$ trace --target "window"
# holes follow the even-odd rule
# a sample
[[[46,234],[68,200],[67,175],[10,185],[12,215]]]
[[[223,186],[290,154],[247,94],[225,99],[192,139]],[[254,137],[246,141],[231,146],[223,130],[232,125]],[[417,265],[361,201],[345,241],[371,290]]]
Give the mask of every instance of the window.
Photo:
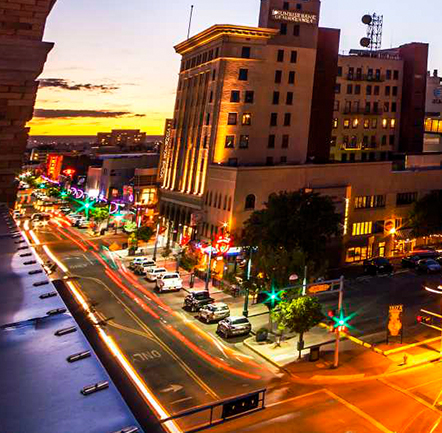
[[[372,95],[372,87],[371,85],[367,85],[366,88],[366,95]]]
[[[396,119],[391,119],[390,122],[390,128],[393,129],[395,128],[396,124]]]
[[[286,35],[287,33],[287,24],[285,23],[281,23],[280,26],[280,34],[282,35]]]
[[[391,88],[390,86],[386,86],[385,89],[385,96],[390,96],[391,92]]]
[[[247,196],[245,202],[245,210],[248,211],[253,210],[255,209],[256,199],[255,195],[251,194]]]
[[[397,111],[397,104],[396,102],[392,102],[391,107],[391,111],[392,113],[396,113]]]
[[[295,71],[290,71],[289,74],[288,80],[288,84],[295,84]]]
[[[350,127],[350,119],[344,119],[344,124],[343,122],[344,128],[345,129],[349,129]]]
[[[347,154],[341,154],[341,162],[347,162]]]
[[[242,47],[242,51],[241,56],[243,58],[248,58],[246,59],[250,58],[251,54],[251,48],[249,47]]]
[[[274,91],[273,94],[273,99],[272,101],[273,105],[278,105],[279,103],[280,96],[280,92],[276,91]]]
[[[333,125],[332,123],[333,129],[337,129],[338,127],[338,118],[334,118],[333,121]]]
[[[381,71],[380,69],[376,69],[375,74],[376,80],[380,80],[381,78]]]
[[[272,148],[271,149],[275,148],[275,138],[276,136],[272,134],[273,135],[269,135],[268,142],[268,148]]]
[[[372,80],[373,78],[373,69],[369,68],[368,71],[367,78],[368,80]]]
[[[249,144],[249,135],[241,135],[240,138],[239,147],[240,149],[244,149],[248,148]]]
[[[241,81],[247,81],[248,79],[248,69],[240,69],[239,72],[239,78],[237,78]]]
[[[282,148],[286,149],[287,148],[289,147],[289,135],[283,135],[282,138]]]
[[[362,77],[362,68],[358,68],[357,67],[356,78],[360,80]]]
[[[245,103],[250,103],[250,104],[254,103],[254,91],[246,91],[245,94]]]
[[[210,125],[210,113],[207,113],[206,118],[206,126]]]
[[[297,63],[297,51],[291,51],[291,57],[290,62],[293,63]]]
[[[373,118],[371,122],[371,125],[372,129],[377,129],[377,119],[375,118]]]
[[[284,60],[284,50],[278,50],[277,55],[277,62],[283,62]]]
[[[273,157],[267,157],[266,160],[266,165],[269,166],[273,166],[274,162],[273,164]]]
[[[209,136],[205,135],[203,141],[203,148],[207,148],[208,142],[208,137]]]
[[[287,92],[286,103],[286,105],[293,105],[293,92]]]
[[[382,208],[385,207],[386,201],[386,196],[384,195],[375,195],[371,196],[363,196],[357,197],[355,198],[355,202],[354,209],[359,209]]]
[[[335,147],[337,143],[337,138],[336,136],[332,136],[330,141],[330,145],[331,147]]]
[[[237,123],[238,114],[236,113],[229,113],[228,116],[228,125],[236,125]]]
[[[353,226],[352,232],[352,236],[359,236],[363,235],[372,234],[373,226],[372,222],[363,222],[359,223],[354,223]]]
[[[342,76],[342,71],[343,71],[341,66],[338,67],[337,76],[340,77]]]
[[[369,137],[366,135],[363,136],[363,142],[362,140],[363,147],[362,147],[363,149],[368,147]]]
[[[284,2],[283,5],[283,10],[289,10],[289,2]]]
[[[211,91],[210,94],[209,99],[209,103],[212,103],[213,101],[213,91]]]
[[[399,205],[408,205],[413,203],[417,201],[418,193],[416,192],[408,192],[404,193],[398,193],[396,199],[396,204]]]
[[[398,94],[398,88],[397,86],[393,86],[392,89],[392,94],[393,96],[397,96]]]
[[[392,76],[392,72],[391,70],[387,70],[386,73],[386,78],[387,80],[391,80]]]
[[[364,129],[369,129],[370,127],[370,120],[368,119],[364,119]]]
[[[386,144],[387,146],[387,136],[385,135],[383,135],[381,141],[381,145],[385,146]]]
[[[276,113],[271,113],[270,126],[277,126],[278,116],[278,114]]]
[[[225,148],[234,148],[235,140],[235,136],[233,135],[227,135],[226,137],[225,144]]]
[[[394,70],[393,74],[393,78],[394,80],[398,80],[399,78],[399,72],[398,70]]]
[[[212,72],[212,81],[215,81],[216,77],[216,72],[215,68]]]
[[[281,164],[286,164],[287,162],[287,156],[281,156],[280,161]]]
[[[354,90],[355,95],[360,95],[361,93],[361,87],[358,83],[356,86],[355,84],[355,92]]]
[[[229,158],[228,161],[228,166],[234,167],[238,166],[238,158]]]
[[[291,113],[285,113],[284,118],[284,126],[290,126],[291,124]]]
[[[242,125],[245,126],[249,126],[251,125],[251,121],[252,117],[251,113],[244,113],[242,116]]]
[[[349,161],[351,162],[355,162],[355,153],[350,153],[349,157]]]
[[[335,86],[335,94],[340,94],[341,92],[341,84],[337,83]]]
[[[378,86],[374,86],[374,95],[379,95],[380,93],[380,87]]]
[[[354,77],[354,67],[349,67],[348,72],[348,79],[353,79]]]
[[[383,118],[385,119],[382,120],[382,125],[383,129],[386,129],[388,126],[388,119]]]
[[[230,102],[235,103],[241,102],[240,101],[240,91],[231,91],[231,95]]]
[[[282,79],[282,71],[278,70],[275,73],[275,83],[281,83]]]
[[[384,102],[384,112],[387,112],[388,114],[390,107],[390,103],[388,102]]]
[[[353,86],[354,85],[351,84],[347,85],[347,94],[353,94]]]
[[[392,146],[394,146],[395,142],[395,135],[390,135],[389,138],[389,144]]]
[[[338,100],[334,100],[334,111],[339,111],[340,107],[340,101]]]
[[[366,102],[365,107],[365,113],[368,114],[370,113],[371,109],[371,104],[370,102]]]
[[[353,118],[352,124],[352,128],[355,129],[357,128],[359,124],[359,121],[356,117],[354,120]]]

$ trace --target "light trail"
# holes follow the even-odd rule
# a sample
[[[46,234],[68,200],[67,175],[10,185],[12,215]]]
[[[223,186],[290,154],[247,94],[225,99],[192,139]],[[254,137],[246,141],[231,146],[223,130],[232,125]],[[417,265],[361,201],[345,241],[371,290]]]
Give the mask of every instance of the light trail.
[[[128,375],[137,388],[149,405],[161,420],[169,418],[170,414],[166,411],[155,397],[124,355],[119,347],[116,343],[101,327],[97,326],[97,330],[100,337],[114,356],[118,361],[123,369]],[[99,321],[93,312],[91,312],[88,304],[72,282],[68,281],[67,284],[77,301],[83,308],[92,322],[96,325],[98,325]],[[171,433],[182,433],[182,430],[178,427],[174,421],[167,421],[162,425]]]
[[[35,245],[41,245],[41,243],[39,239],[33,230],[30,230],[29,233],[34,242]]]
[[[88,248],[82,244],[82,243],[77,240],[60,228],[57,228],[56,226],[56,231],[57,229],[60,233],[73,242],[83,250],[83,252],[87,252],[88,250]]]
[[[66,226],[65,228],[74,235],[79,236],[82,241],[86,243],[94,249],[94,250],[99,251],[99,247],[97,245],[90,241],[86,238],[82,234],[77,231],[74,230],[70,227]]]
[[[30,227],[30,223],[29,219],[27,219],[24,224],[24,227],[23,227],[25,231],[29,231]]]
[[[52,252],[45,244],[43,247],[43,249],[47,255],[52,261],[56,263],[59,268],[64,272],[66,273],[69,271],[67,267],[59,260],[57,258]]]

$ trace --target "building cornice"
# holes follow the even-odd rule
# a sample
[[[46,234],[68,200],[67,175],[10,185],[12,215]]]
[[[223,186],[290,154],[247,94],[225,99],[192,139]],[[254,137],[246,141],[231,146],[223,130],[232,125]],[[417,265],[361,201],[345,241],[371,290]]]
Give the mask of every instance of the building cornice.
[[[174,47],[177,53],[183,55],[192,50],[211,41],[224,36],[231,36],[253,38],[269,39],[275,37],[280,31],[276,29],[242,26],[222,24],[223,25],[215,25],[201,32],[189,39],[179,44]]]

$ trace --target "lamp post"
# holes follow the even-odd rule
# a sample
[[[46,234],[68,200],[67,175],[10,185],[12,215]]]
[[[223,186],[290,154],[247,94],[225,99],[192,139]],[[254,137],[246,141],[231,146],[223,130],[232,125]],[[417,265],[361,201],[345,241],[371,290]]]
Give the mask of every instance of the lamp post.
[[[153,260],[156,261],[157,253],[158,242],[160,226],[160,225],[159,221],[157,224],[156,231],[156,235],[154,249],[153,256]]]
[[[209,247],[209,253],[208,264],[207,268],[206,275],[205,287],[206,291],[209,291],[209,286],[211,270],[212,251],[213,248],[212,243],[213,242],[210,242]]]
[[[244,302],[243,315],[244,317],[248,317],[248,312],[249,292],[250,290],[248,285],[247,284]],[[252,264],[252,259],[253,249],[251,246],[250,250],[250,254],[247,267],[247,282],[249,282],[250,281]]]

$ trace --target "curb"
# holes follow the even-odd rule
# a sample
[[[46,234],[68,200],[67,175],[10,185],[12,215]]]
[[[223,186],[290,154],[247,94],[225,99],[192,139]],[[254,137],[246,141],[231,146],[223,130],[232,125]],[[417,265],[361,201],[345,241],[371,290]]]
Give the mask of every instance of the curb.
[[[273,360],[269,357],[263,354],[254,347],[247,342],[248,339],[247,339],[243,341],[243,344],[255,353],[280,370],[292,376],[296,377],[298,376],[295,376],[284,367],[279,364],[275,361]]]

